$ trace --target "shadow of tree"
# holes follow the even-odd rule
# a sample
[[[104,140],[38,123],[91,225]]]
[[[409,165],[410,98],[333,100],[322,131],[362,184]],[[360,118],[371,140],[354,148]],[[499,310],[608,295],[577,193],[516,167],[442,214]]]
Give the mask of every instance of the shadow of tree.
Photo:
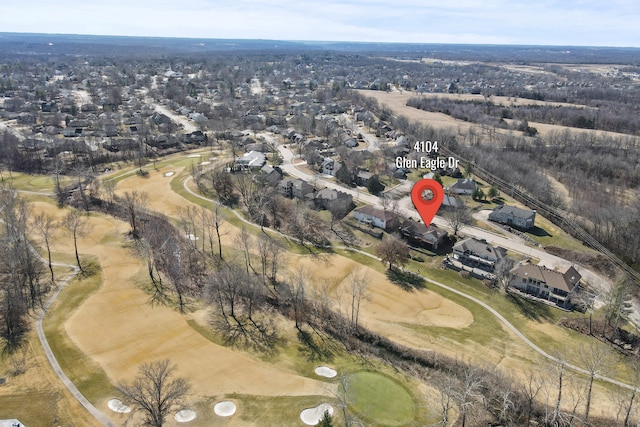
[[[300,344],[297,351],[308,360],[311,361],[329,361],[333,360],[334,352],[323,340],[316,340],[313,334],[300,328],[297,333]]]
[[[513,303],[526,318],[540,322],[543,321],[553,321],[551,313],[552,308],[546,304],[539,302],[530,300],[508,293],[507,296],[508,300]]]
[[[385,274],[390,281],[404,289],[404,290],[421,289],[426,287],[426,283],[424,279],[420,276],[414,273],[407,271],[393,269],[391,270],[387,270]]]

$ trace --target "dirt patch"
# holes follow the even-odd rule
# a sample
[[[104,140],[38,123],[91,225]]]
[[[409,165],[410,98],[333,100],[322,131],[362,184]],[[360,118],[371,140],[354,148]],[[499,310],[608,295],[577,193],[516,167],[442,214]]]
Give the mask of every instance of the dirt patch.
[[[130,192],[135,191],[147,193],[148,195],[149,208],[157,212],[171,216],[176,216],[179,208],[191,203],[171,190],[171,179],[166,179],[168,172],[177,175],[184,170],[184,167],[176,167],[171,164],[157,170],[150,170],[148,177],[142,177],[138,175],[132,175],[117,183],[116,194],[121,197],[126,191]]]

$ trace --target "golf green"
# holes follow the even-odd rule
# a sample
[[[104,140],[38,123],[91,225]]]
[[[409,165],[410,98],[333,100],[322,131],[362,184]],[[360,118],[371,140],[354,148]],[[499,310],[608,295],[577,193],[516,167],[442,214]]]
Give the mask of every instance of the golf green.
[[[352,408],[360,417],[372,424],[391,426],[400,426],[412,422],[415,416],[415,405],[413,397],[406,387],[388,376],[375,372],[364,371],[352,374],[349,378],[348,391]]]

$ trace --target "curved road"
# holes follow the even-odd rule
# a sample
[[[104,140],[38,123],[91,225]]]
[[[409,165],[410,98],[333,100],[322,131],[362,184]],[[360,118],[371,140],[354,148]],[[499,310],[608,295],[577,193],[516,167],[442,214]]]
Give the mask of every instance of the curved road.
[[[43,329],[43,320],[47,310],[56,299],[66,284],[79,273],[79,269],[74,265],[59,263],[54,263],[54,265],[67,267],[73,269],[73,273],[59,284],[57,288],[47,301],[37,317],[36,326],[37,334],[46,356],[54,371],[64,385],[78,401],[94,418],[107,427],[115,427],[108,417],[89,402],[62,370],[50,347]],[[485,308],[532,349],[544,357],[557,363],[564,363],[568,368],[586,375],[590,375],[588,371],[578,366],[566,363],[544,351],[529,339],[497,311],[479,299],[439,282],[423,277],[425,281],[461,296]],[[550,255],[539,250],[527,247],[523,244],[513,245],[513,241],[479,228],[470,227],[475,235],[497,244],[522,253],[523,246],[530,251],[531,256],[545,258]],[[301,171],[291,164],[293,153],[280,145],[278,148],[284,158],[283,170],[294,176],[307,180],[313,179],[313,176]],[[350,193],[358,199],[378,206],[380,202],[378,197],[347,188],[333,182],[322,179],[321,182],[329,188],[333,188]],[[191,190],[188,185],[192,177],[188,176],[183,182],[184,189],[195,197],[213,203],[218,203],[214,200],[207,198]],[[596,374],[598,379],[629,389],[634,389],[630,385],[617,380]],[[357,249],[341,246],[335,248],[357,252],[379,261],[378,257]],[[233,209],[233,214],[245,223],[251,225],[257,225],[247,220]],[[415,216],[416,212],[403,207],[403,214],[410,216]],[[565,260],[551,256],[550,260],[565,264]],[[283,233],[269,230],[287,238],[296,240]],[[439,218],[439,224],[445,225]]]
[[[78,267],[74,265],[64,263],[52,262],[52,265],[65,267],[73,270],[72,274],[68,275],[63,281],[58,283],[55,290],[45,303],[37,315],[36,322],[36,329],[38,337],[44,352],[54,372],[69,391],[80,404],[97,420],[106,427],[115,427],[115,425],[99,410],[90,402],[86,398],[77,388],[73,382],[69,379],[63,371],[51,349],[44,331],[43,324],[44,317],[48,309],[56,299],[62,290],[68,283],[72,279],[76,277],[80,271]],[[29,244],[29,248],[32,253],[39,258],[42,263],[47,264],[47,261],[37,252],[33,246]],[[39,193],[24,191],[30,194]]]
[[[533,258],[539,259],[541,263],[550,268],[563,267],[574,265],[566,260],[536,248],[529,246],[519,237],[515,236],[505,237],[496,233],[481,228],[470,226],[465,226],[466,233],[480,239],[484,239],[488,242]],[[379,197],[354,189],[345,187],[337,182],[311,175],[297,168],[292,162],[294,155],[291,150],[279,144],[278,149],[283,159],[282,170],[295,177],[311,182],[316,181],[327,187],[351,194],[356,199],[375,206],[383,206]],[[399,203],[399,212],[410,219],[419,217],[409,198],[405,197]],[[590,270],[583,267],[577,268],[586,281],[592,283],[607,283],[608,281]],[[436,217],[431,221],[441,228],[449,229],[447,222],[442,218]]]
[[[576,365],[571,364],[552,355],[543,350],[528,338],[502,315],[496,310],[486,303],[470,295],[446,285],[423,276],[420,276],[427,282],[463,297],[479,305],[487,310],[515,334],[526,344],[535,351],[547,359],[559,364],[564,364],[565,367],[588,376],[590,375],[588,371]],[[188,184],[192,177],[186,177],[183,182],[183,186],[188,193],[197,198],[213,203],[218,203],[217,201],[203,196],[195,192],[189,188]],[[595,378],[607,382],[629,389],[633,389],[634,387],[623,382],[601,375],[595,375]],[[360,253],[380,262],[380,258],[364,251],[348,247],[340,246],[333,246],[333,248],[347,250]],[[231,210],[235,216],[247,224],[258,227],[260,226],[247,220],[234,210]],[[290,239],[296,240],[296,239],[281,232],[269,229],[269,231]]]
[[[78,267],[73,265],[60,263],[51,263],[54,265],[68,267],[73,269],[73,273],[58,284],[57,288],[46,302],[37,316],[36,325],[37,334],[46,356],[54,372],[69,391],[80,404],[97,420],[103,425],[109,427],[115,427],[115,425],[99,410],[90,402],[86,398],[77,388],[73,382],[69,379],[63,371],[51,349],[43,329],[43,320],[47,310],[56,299],[67,283],[77,275],[80,271]]]

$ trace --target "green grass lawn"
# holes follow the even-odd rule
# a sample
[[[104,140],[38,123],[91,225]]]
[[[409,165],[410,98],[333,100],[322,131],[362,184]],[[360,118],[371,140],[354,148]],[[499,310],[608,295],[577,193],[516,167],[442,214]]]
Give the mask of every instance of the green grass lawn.
[[[54,192],[54,180],[52,176],[34,174],[34,175],[17,172],[14,172],[0,171],[1,176],[2,174],[1,184],[9,185],[18,190],[45,192]],[[61,177],[61,182],[63,186],[68,184],[71,178],[64,176]]]
[[[393,426],[402,426],[412,422],[416,415],[416,407],[413,396],[406,387],[397,381],[387,376],[377,372],[363,371],[349,375],[347,390],[348,398],[351,408],[362,420],[366,421],[366,425]]]

